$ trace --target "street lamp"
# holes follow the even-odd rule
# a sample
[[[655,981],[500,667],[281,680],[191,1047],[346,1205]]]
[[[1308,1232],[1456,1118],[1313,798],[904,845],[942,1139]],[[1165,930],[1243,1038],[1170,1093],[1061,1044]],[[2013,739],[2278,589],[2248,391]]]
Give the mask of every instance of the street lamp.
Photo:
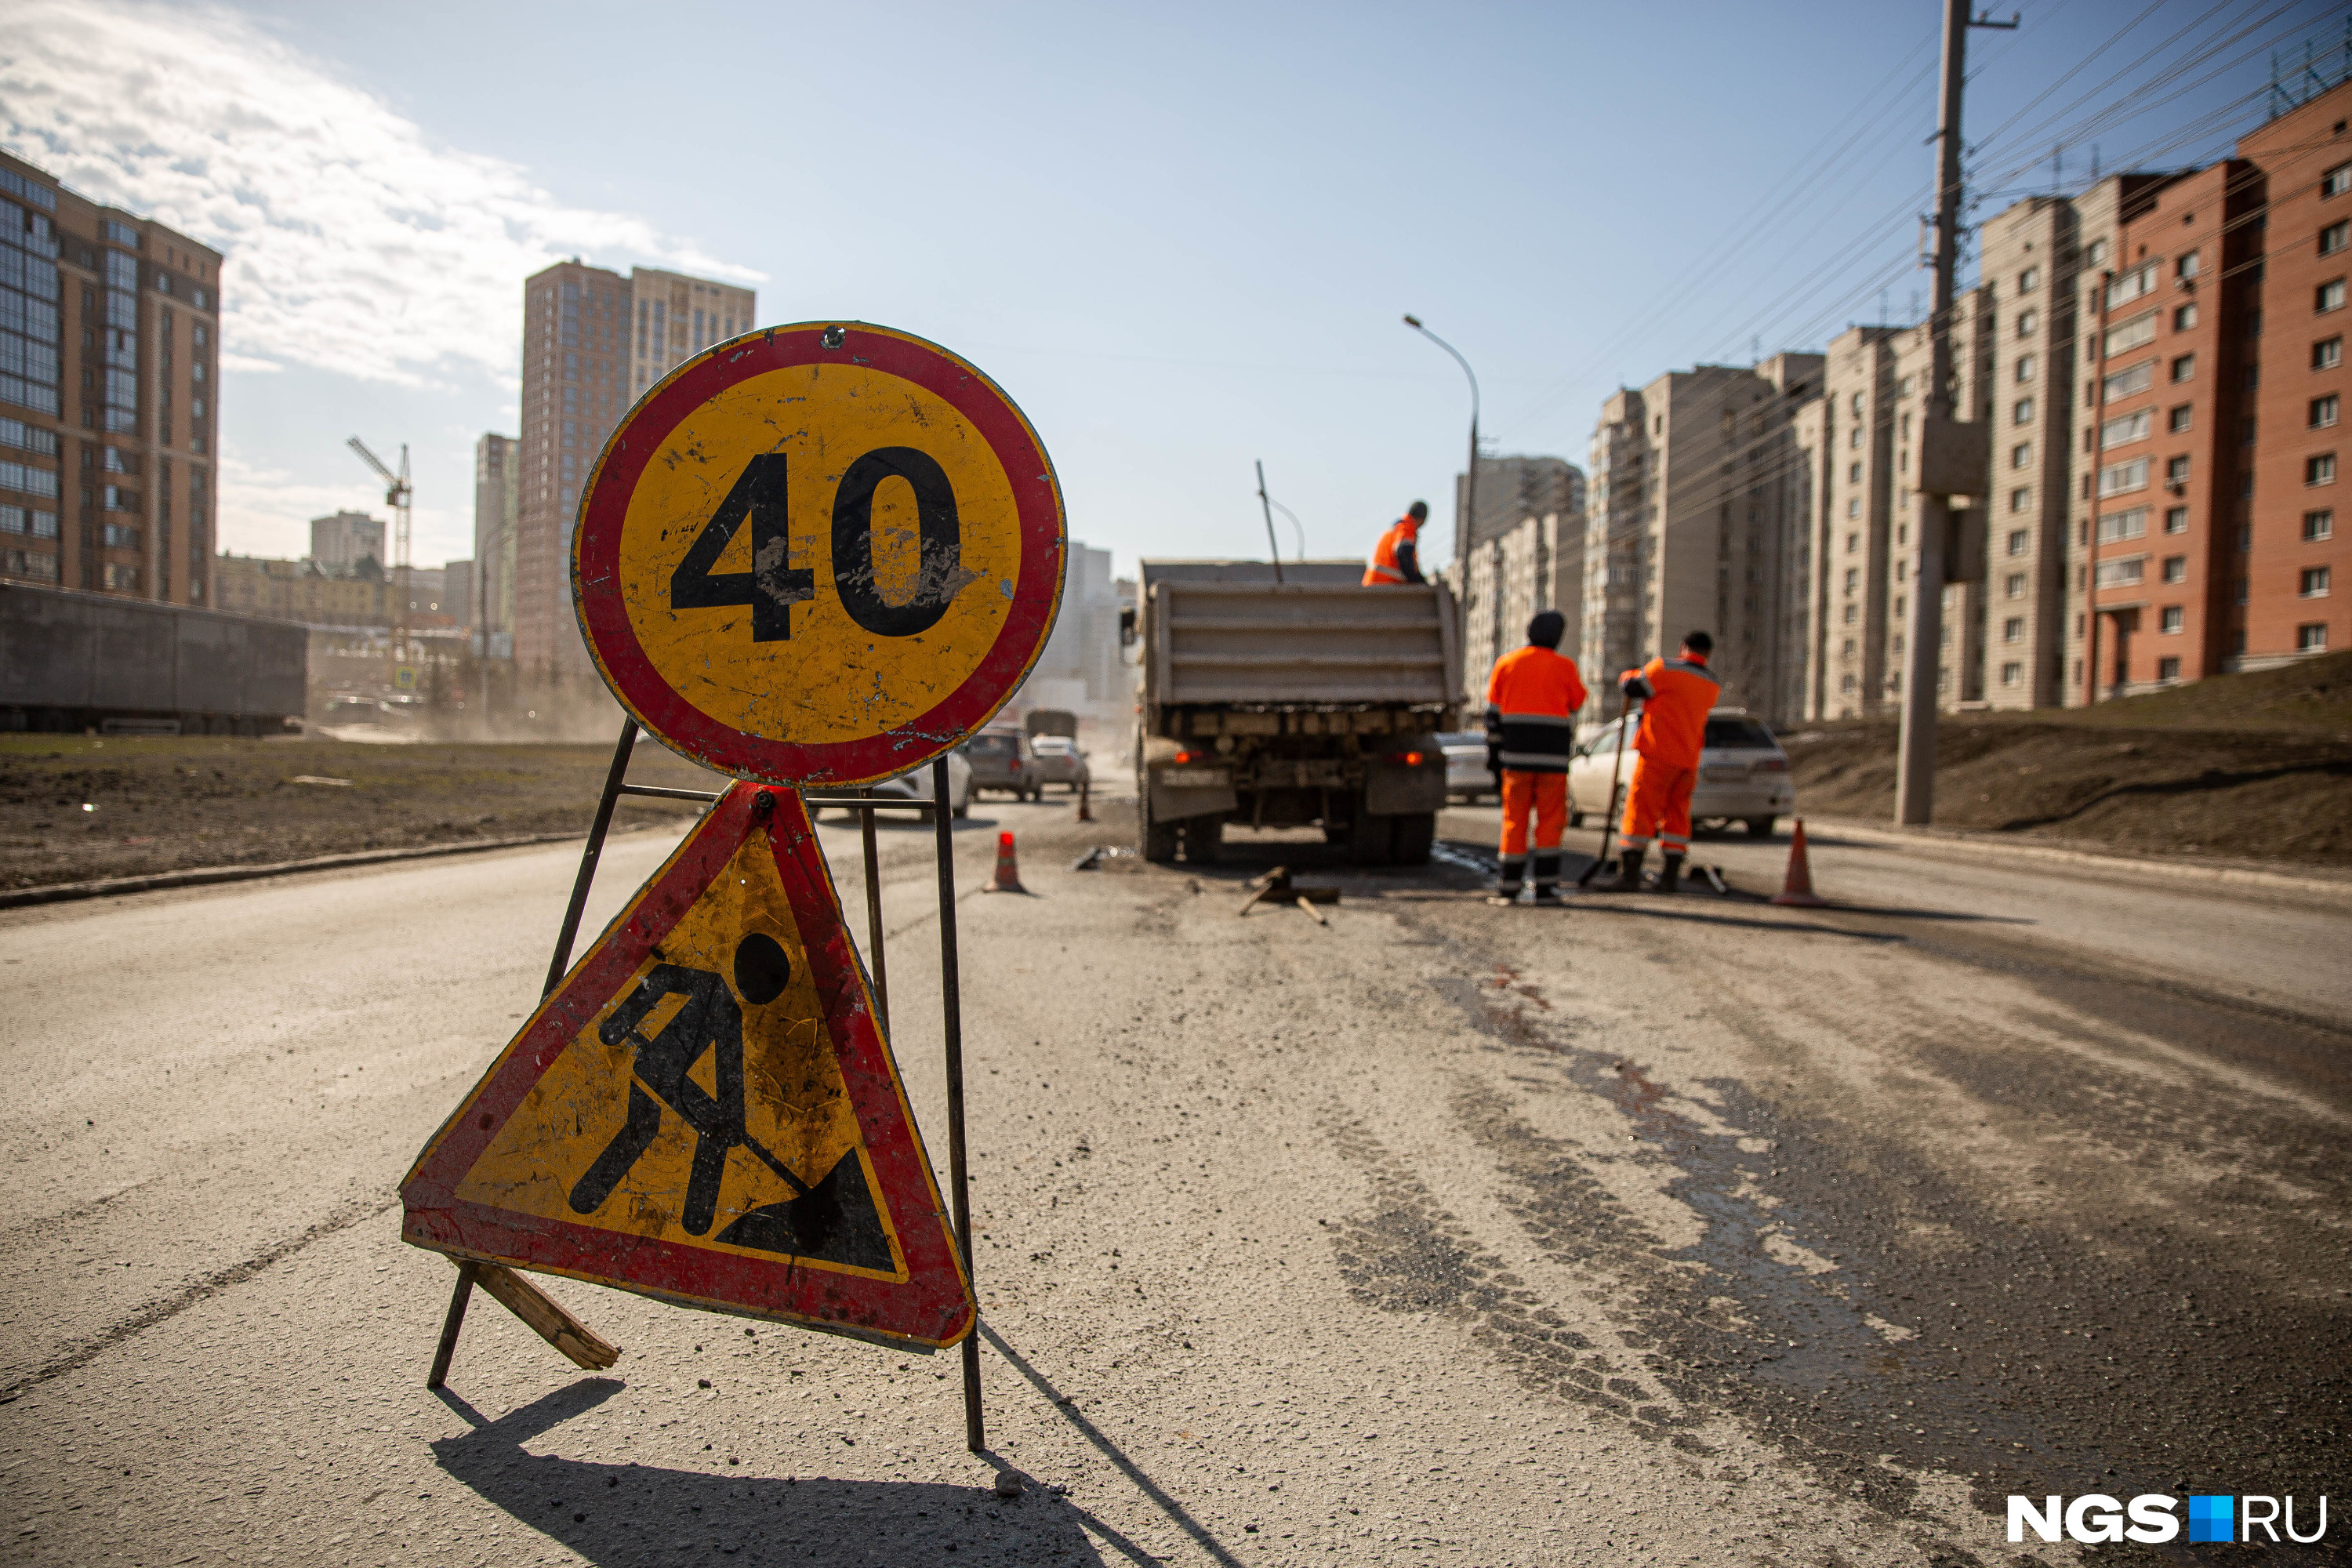
[[[1475,518],[1475,467],[1478,458],[1479,391],[1475,376],[1466,360],[1449,343],[1428,330],[1417,317],[1407,312],[1402,319],[1404,323],[1443,349],[1461,366],[1469,381],[1473,405],[1462,515],[1455,542],[1456,575],[1466,584],[1466,561]]]

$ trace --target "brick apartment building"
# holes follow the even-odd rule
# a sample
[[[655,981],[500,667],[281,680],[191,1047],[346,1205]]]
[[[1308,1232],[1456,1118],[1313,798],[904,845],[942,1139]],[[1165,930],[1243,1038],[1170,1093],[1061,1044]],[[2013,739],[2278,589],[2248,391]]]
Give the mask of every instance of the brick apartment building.
[[[643,268],[627,277],[572,259],[547,268],[526,280],[521,402],[512,560],[511,630],[515,665],[536,679],[581,679],[593,673],[572,615],[569,579],[570,543],[583,486],[604,443],[634,399],[684,357],[753,326],[756,297],[749,289]],[[478,541],[476,558],[488,559]]]
[[[1961,508],[1958,581],[1946,585],[1940,703],[2022,709],[2098,700],[2347,647],[2352,627],[2333,591],[2349,546],[2338,522],[2352,285],[2352,83],[2339,83],[2241,138],[2235,156],[2201,169],[2111,175],[2078,195],[2023,198],[1979,228],[1979,282],[1954,305],[1955,408],[1989,427],[1989,472]],[[1611,397],[1593,436],[1583,601],[1583,661],[1610,668],[1687,623],[1715,631],[1727,696],[1784,720],[1885,716],[1899,704],[1916,489],[1913,436],[1925,411],[1929,344],[1925,326],[1849,328],[1819,363],[1817,396],[1782,399],[1784,435],[1707,433],[1765,373],[1702,366]],[[1748,608],[1775,554],[1801,574],[1777,623]],[[1759,442],[1784,441],[1780,495],[1748,481]]]
[[[1482,703],[1486,676],[1496,659],[1523,643],[1526,624],[1538,609],[1558,609],[1570,623],[1561,646],[1572,654],[1578,645],[1586,486],[1584,472],[1565,459],[1545,456],[1509,456],[1479,459],[1476,520],[1465,531],[1462,479],[1455,478],[1456,526],[1466,545],[1444,572],[1456,595],[1463,628],[1463,675],[1466,697]]]
[[[88,201],[27,162],[0,153],[0,577],[182,604],[208,603],[209,554],[215,530],[219,252],[133,213]]]

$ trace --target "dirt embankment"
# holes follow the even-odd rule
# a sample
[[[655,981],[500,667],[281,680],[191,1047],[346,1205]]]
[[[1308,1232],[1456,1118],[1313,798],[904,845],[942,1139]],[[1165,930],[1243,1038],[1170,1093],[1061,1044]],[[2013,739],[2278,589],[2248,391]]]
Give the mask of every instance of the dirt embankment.
[[[0,889],[224,865],[273,862],[341,852],[585,831],[612,758],[610,745],[348,744],[323,741],[260,741],[217,738],[142,739],[16,735],[0,737]],[[641,740],[629,772],[633,783],[715,790],[725,782]],[[625,796],[616,812],[615,827],[677,818],[697,811],[694,804]]]
[[[2264,858],[2352,866],[2352,653],[2252,675],[2225,677],[2086,710],[1948,716],[1939,731],[1935,816],[1938,826],[1998,832],[2145,853]],[[1889,721],[1833,724],[1783,736],[1806,815],[1884,821],[1893,815],[1897,730]]]

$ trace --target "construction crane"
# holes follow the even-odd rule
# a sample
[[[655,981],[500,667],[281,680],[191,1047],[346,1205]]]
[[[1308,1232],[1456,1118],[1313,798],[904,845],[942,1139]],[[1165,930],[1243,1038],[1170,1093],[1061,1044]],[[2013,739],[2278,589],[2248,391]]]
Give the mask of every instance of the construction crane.
[[[392,655],[395,667],[412,661],[408,627],[411,595],[411,520],[412,490],[408,446],[403,443],[397,474],[355,435],[346,444],[386,483],[385,502],[394,511],[393,567],[394,609],[392,633]]]

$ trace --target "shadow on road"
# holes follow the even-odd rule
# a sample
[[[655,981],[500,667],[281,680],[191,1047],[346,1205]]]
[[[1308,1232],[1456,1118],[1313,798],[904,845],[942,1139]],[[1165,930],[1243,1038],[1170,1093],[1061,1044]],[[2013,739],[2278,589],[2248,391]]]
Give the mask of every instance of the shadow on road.
[[[912,1562],[1029,1563],[1153,1563],[1153,1554],[1045,1488],[1033,1488],[1016,1500],[999,1500],[991,1490],[949,1484],[732,1473],[721,1468],[730,1456],[713,1450],[711,1473],[634,1464],[594,1463],[528,1451],[523,1444],[604,1402],[624,1386],[617,1379],[589,1377],[492,1421],[445,1389],[439,1395],[473,1429],[431,1445],[445,1472],[517,1520],[597,1565],[647,1564],[719,1553],[744,1563],[815,1563],[824,1568],[892,1568]]]

